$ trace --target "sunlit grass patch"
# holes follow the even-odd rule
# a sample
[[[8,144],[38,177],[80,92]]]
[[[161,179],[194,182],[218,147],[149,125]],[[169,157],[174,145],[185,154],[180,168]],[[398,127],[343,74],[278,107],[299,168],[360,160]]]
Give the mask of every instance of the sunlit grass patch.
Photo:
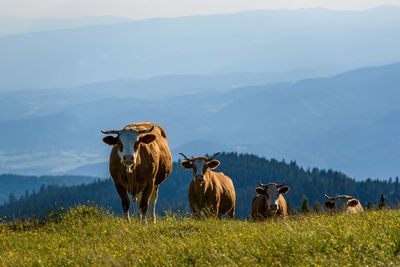
[[[286,219],[271,220],[260,223],[236,220],[205,220],[197,221],[181,214],[169,214],[159,218],[156,224],[150,222],[146,223],[136,220],[128,222],[105,211],[94,207],[79,206],[44,221],[35,220],[23,222],[0,223],[0,263],[7,266],[24,265],[118,265],[165,265],[169,266],[186,265],[334,265],[391,265],[395,266],[400,264],[400,210],[366,212],[362,214],[348,215],[341,214],[329,216],[321,214],[302,215]]]

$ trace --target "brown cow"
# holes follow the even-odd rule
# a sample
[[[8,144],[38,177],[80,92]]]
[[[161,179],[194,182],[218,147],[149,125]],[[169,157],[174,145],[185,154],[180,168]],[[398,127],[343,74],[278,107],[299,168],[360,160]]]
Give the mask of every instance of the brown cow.
[[[182,153],[179,153],[186,159],[181,162],[182,167],[186,169],[192,169],[194,176],[189,187],[188,197],[192,213],[195,218],[199,218],[203,215],[207,217],[215,217],[219,218],[227,213],[228,218],[234,218],[235,212],[235,190],[232,180],[221,172],[214,172],[210,169],[215,169],[220,165],[220,161],[213,159],[221,153],[214,154],[212,158],[202,157],[195,157],[190,159]]]
[[[159,186],[170,174],[172,170],[172,160],[170,151],[167,142],[166,132],[158,125],[148,122],[141,123],[135,123],[125,126],[122,130],[102,131],[105,134],[116,134],[116,137],[110,136],[103,137],[103,141],[107,144],[113,146],[110,156],[110,163],[109,165],[110,173],[114,181],[116,189],[121,199],[125,217],[129,220],[129,214],[130,202],[127,192],[131,195],[133,200],[137,204],[138,216],[145,221],[149,200],[151,204],[151,212],[153,221],[156,221],[155,206],[157,201]],[[140,201],[140,205],[136,202]]]
[[[291,189],[284,184],[278,185],[275,183],[271,183],[264,185],[259,181],[260,187],[256,187],[257,196],[254,197],[252,201],[252,209],[251,216],[252,220],[257,221],[262,221],[267,218],[279,215],[283,217],[287,217],[287,206],[286,201],[283,195],[287,193]]]
[[[347,213],[354,213],[363,212],[364,210],[359,201],[351,196],[343,195],[338,195],[335,197],[329,197],[329,196],[325,194],[325,198],[329,199],[327,200],[329,201],[324,202],[324,206],[328,209],[329,212],[343,211]]]

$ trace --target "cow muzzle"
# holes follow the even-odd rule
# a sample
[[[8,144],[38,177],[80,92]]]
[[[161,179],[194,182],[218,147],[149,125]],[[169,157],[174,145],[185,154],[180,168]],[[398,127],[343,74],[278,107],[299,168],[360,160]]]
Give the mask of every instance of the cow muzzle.
[[[194,177],[194,181],[200,183],[204,182],[204,180],[205,182],[204,175],[197,175]]]
[[[278,208],[279,207],[275,204],[271,204],[269,207],[270,210],[272,211],[276,211]]]
[[[121,161],[122,164],[128,167],[134,164],[134,156],[132,155],[124,155]]]

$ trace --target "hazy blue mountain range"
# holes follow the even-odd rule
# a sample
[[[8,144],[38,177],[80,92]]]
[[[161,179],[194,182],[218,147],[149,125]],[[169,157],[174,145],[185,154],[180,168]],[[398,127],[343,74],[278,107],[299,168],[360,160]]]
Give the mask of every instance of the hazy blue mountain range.
[[[159,76],[146,79],[130,79],[118,80],[82,85],[75,87],[59,88],[36,90],[25,90],[0,92],[0,104],[3,108],[3,113],[0,114],[0,121],[39,117],[55,113],[57,111],[62,111],[68,106],[90,102],[98,101],[105,98],[134,98],[144,100],[162,100],[167,98],[184,96],[207,92],[212,94],[216,91],[220,93],[225,91],[244,86],[297,81],[302,79],[316,77],[308,71],[290,71],[281,73],[242,73],[219,75],[191,75]]]
[[[46,31],[51,31],[63,29],[67,29],[76,28],[93,25],[105,25],[122,22],[128,20],[122,17],[102,16],[104,17],[87,17],[75,19],[64,19],[42,18],[29,19],[15,18],[0,18],[0,35],[20,34],[33,32]]]
[[[0,90],[5,91],[18,89],[62,87],[109,80],[147,77],[163,75],[192,74],[247,73],[279,72],[306,69],[320,75],[337,73],[360,67],[393,63],[400,60],[400,8],[389,6],[363,11],[337,11],[317,8],[296,10],[279,10],[257,11],[226,15],[199,16],[131,21],[107,25],[99,25],[51,31],[0,36]]]
[[[242,87],[226,90],[196,90],[191,94],[174,94],[170,97],[138,99],[128,86],[119,88],[115,96],[110,95],[110,87],[99,87],[98,92],[93,93],[96,85],[63,91],[45,90],[35,97],[24,97],[28,92],[12,92],[2,94],[5,105],[0,106],[0,114],[7,113],[11,117],[0,120],[1,137],[0,142],[0,172],[6,172],[30,174],[69,173],[80,174],[79,170],[88,175],[91,169],[97,175],[104,177],[108,175],[106,169],[110,148],[102,143],[100,130],[120,129],[128,123],[147,120],[158,123],[165,128],[174,159],[178,159],[178,152],[183,152],[190,156],[213,152],[217,150],[255,153],[270,158],[295,160],[302,166],[340,170],[357,179],[396,177],[400,172],[400,142],[398,137],[400,133],[400,64],[358,69],[328,78],[310,79],[294,82]],[[14,102],[20,106],[12,112],[7,111],[7,103]],[[163,89],[162,83],[153,88],[156,95]]]

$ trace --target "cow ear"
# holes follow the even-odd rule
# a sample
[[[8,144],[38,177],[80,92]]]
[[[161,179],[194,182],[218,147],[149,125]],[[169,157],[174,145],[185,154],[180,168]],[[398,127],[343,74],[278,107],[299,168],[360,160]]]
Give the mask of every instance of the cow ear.
[[[358,205],[359,203],[360,202],[356,199],[352,199],[348,201],[348,206],[350,207],[354,207]]]
[[[118,140],[118,137],[108,136],[107,136],[102,139],[104,143],[105,143],[112,146],[113,145],[117,144]]]
[[[185,169],[192,169],[192,163],[188,160],[184,160],[181,162],[181,166]]]
[[[147,135],[140,137],[138,141],[142,143],[148,144],[155,140],[156,136],[152,134],[147,134]]]
[[[282,186],[284,187],[280,187],[278,190],[279,193],[281,194],[285,194],[290,191],[290,187],[286,186]]]
[[[220,163],[219,161],[214,159],[215,160],[212,160],[208,162],[207,163],[207,167],[211,169],[213,169],[217,168],[220,164]]]
[[[325,203],[324,201],[324,205],[327,209],[331,209],[334,208],[335,204],[334,202],[330,201],[326,201]]]
[[[254,190],[259,194],[264,194],[265,193],[265,189],[261,188],[263,187],[258,187]]]

